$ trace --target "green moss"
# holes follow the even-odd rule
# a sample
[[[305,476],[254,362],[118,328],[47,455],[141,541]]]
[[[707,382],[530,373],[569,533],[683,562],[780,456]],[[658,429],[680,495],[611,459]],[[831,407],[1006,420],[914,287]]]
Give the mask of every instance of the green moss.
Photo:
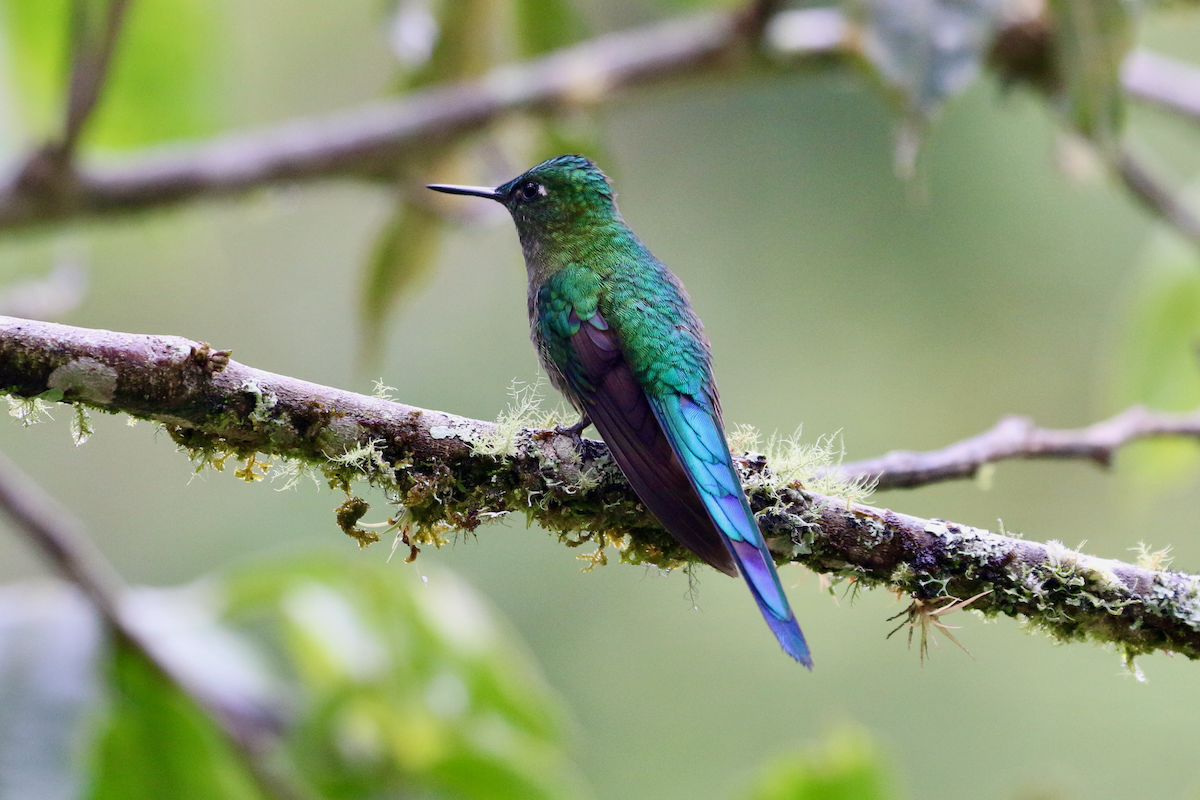
[[[379,541],[380,537],[377,533],[358,527],[358,523],[370,508],[370,504],[361,498],[353,495],[348,495],[343,503],[335,509],[335,517],[339,528],[350,537],[356,540],[361,548]]]
[[[29,427],[53,419],[50,413],[51,403],[62,399],[62,390],[52,390],[36,397],[23,398],[8,394],[9,415],[15,419],[24,427]],[[57,393],[57,397],[52,400],[43,399],[52,392]]]
[[[94,433],[94,429],[91,423],[91,419],[86,407],[81,404],[75,404],[71,424],[71,433],[72,439],[76,446],[80,446],[86,442]]]

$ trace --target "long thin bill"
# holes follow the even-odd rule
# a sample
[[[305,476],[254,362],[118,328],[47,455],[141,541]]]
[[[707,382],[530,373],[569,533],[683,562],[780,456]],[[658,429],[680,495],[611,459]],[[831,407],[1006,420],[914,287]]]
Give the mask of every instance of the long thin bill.
[[[495,189],[489,187],[443,184],[431,184],[426,187],[439,192],[451,194],[483,197],[499,201],[503,200],[503,195],[499,194]]]

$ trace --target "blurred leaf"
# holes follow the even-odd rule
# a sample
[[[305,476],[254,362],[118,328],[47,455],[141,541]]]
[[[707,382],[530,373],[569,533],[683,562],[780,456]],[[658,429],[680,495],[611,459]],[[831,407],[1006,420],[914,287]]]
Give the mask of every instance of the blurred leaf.
[[[561,747],[561,714],[554,699],[528,660],[507,642],[510,637],[470,588],[450,574],[434,573],[423,583],[412,568],[375,566],[361,560],[341,561],[323,558],[245,571],[229,580],[231,618],[269,632],[297,685],[299,715],[286,736],[292,760],[323,796],[347,798],[422,791],[459,798],[530,800],[579,797],[578,780]]]
[[[1118,367],[1117,394],[1118,404],[1142,403],[1159,410],[1191,410],[1200,406],[1200,255],[1194,245],[1165,230],[1157,235],[1150,248],[1141,273]],[[1120,453],[1121,465],[1149,487],[1170,485],[1190,476],[1200,465],[1200,448],[1194,442],[1172,439],[1142,442]]]
[[[104,92],[88,140],[104,147],[128,147],[210,133],[218,127],[216,102],[221,51],[217,13],[219,5],[203,0],[155,0],[151,2],[132,2]]]
[[[583,22],[569,0],[514,0],[518,42],[521,56],[528,57],[543,54],[576,41],[584,32]]]
[[[87,133],[87,143],[108,147],[128,147],[211,132],[216,128],[215,101],[220,59],[216,20],[217,6],[200,0],[156,0],[130,4],[100,101]],[[58,133],[62,124],[70,65],[69,55],[71,22],[70,0],[8,0],[3,7],[3,27],[8,36],[10,71],[16,83],[27,127],[36,139]]]
[[[851,0],[850,9],[861,25],[863,53],[884,83],[897,93],[907,113],[925,120],[934,113],[945,99],[966,88],[977,77],[995,31],[1001,6],[998,0]]]
[[[432,206],[412,201],[401,192],[391,215],[380,230],[365,272],[360,303],[361,331],[359,345],[359,363],[368,366],[378,361],[387,315],[430,274],[443,237],[444,221]],[[437,35],[430,57],[415,70],[403,73],[398,83],[399,89],[408,90],[431,84],[464,80],[482,75],[495,63],[497,48],[496,32],[500,7],[499,0],[444,0],[438,5],[433,27]],[[438,180],[445,181],[458,170],[461,146],[434,144],[409,160],[400,171],[407,176],[439,175]],[[396,16],[417,14],[422,10],[401,4]]]
[[[1120,81],[1120,66],[1133,41],[1131,4],[1123,0],[1050,0],[1049,9],[1054,21],[1058,73],[1063,81],[1065,112],[1071,125],[1104,151],[1110,151],[1119,140],[1124,118],[1123,92]]]
[[[95,672],[101,625],[87,600],[63,581],[39,581],[0,587],[0,796],[6,800],[65,800],[78,797],[84,782],[79,767],[83,727],[100,692]]]
[[[360,360],[367,365],[376,362],[380,354],[387,314],[404,296],[412,293],[431,274],[442,238],[445,224],[443,218],[429,207],[401,197],[397,201],[392,215],[384,224],[376,238],[374,249],[364,277],[360,306],[361,323]]]
[[[877,745],[867,733],[855,728],[846,727],[833,732],[823,743],[798,752],[778,757],[767,766],[748,800],[884,800],[896,796],[890,789],[891,779],[884,765]]]
[[[90,797],[94,800],[201,800],[232,800],[262,797],[233,748],[215,724],[194,702],[141,654],[122,640],[114,642],[112,655],[110,713],[97,747]]]
[[[28,129],[35,138],[43,138],[60,130],[65,102],[65,89],[69,68],[68,52],[70,36],[70,0],[8,0],[2,5],[3,25],[7,38],[9,64],[8,69],[17,90]]]
[[[485,73],[496,61],[499,0],[442,0],[437,13],[438,35],[430,58],[423,68],[414,73],[405,83],[406,88],[414,88],[435,83],[477,77]]]
[[[582,154],[594,160],[612,178],[616,177],[612,171],[616,161],[608,157],[608,150],[602,142],[599,129],[592,118],[583,112],[569,117],[550,118],[542,121],[535,152],[529,160],[531,165],[556,156],[571,153]]]

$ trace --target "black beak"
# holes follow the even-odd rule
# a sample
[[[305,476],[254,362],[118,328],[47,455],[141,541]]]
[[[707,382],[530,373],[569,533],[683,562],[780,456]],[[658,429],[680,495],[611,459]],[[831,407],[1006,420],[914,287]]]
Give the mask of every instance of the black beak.
[[[427,188],[440,192],[451,194],[483,197],[502,202],[505,198],[493,188],[485,187],[461,185],[439,184],[429,184]]]

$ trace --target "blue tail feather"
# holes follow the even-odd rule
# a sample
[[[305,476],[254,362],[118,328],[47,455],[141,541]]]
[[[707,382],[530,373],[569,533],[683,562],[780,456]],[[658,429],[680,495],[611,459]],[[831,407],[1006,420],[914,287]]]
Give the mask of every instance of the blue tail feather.
[[[813,665],[811,655],[779,580],[772,557],[761,534],[740,484],[725,439],[715,415],[684,394],[651,398],[651,405],[674,450],[751,591],[764,618],[786,653],[810,669]]]

